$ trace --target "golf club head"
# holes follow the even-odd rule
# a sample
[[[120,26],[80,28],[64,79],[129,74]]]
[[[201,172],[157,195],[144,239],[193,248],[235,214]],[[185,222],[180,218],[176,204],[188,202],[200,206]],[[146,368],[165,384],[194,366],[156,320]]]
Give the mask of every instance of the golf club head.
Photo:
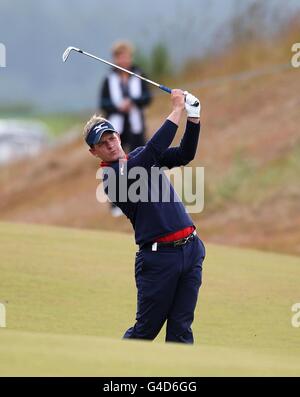
[[[62,56],[63,62],[66,62],[67,58],[68,60],[69,55],[72,50],[79,52],[81,51],[80,49],[73,47],[68,47],[64,52]]]

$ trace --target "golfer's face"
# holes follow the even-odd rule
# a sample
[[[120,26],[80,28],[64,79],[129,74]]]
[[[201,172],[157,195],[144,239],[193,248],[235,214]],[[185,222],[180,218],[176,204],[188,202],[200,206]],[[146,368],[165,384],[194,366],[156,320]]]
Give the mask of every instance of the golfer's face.
[[[93,155],[102,159],[102,160],[107,162],[116,161],[121,158],[123,154],[123,150],[122,150],[120,138],[118,134],[108,132],[103,134],[98,144],[94,145],[94,147],[90,150]]]

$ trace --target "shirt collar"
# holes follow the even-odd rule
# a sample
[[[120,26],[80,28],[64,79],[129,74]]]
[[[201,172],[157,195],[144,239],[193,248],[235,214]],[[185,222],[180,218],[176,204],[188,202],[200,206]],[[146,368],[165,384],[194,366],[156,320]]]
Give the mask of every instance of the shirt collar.
[[[113,166],[111,165],[119,161],[126,161],[128,160],[128,156],[127,154],[125,159],[120,159],[116,161],[112,162],[109,162],[101,161],[100,166],[101,167]]]

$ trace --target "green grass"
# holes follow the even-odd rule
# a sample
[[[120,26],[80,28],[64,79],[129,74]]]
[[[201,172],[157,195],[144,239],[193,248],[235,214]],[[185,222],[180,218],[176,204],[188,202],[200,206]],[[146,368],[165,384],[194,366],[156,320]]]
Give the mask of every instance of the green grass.
[[[63,114],[55,114],[41,115],[37,116],[38,119],[46,124],[53,136],[58,136],[62,135],[67,132],[74,127],[82,126],[81,130],[89,116],[85,116],[78,114],[71,114],[65,113],[67,114],[61,113]]]
[[[1,355],[0,368],[0,375],[5,376],[17,375],[24,376],[95,376],[228,376],[232,375],[241,376],[299,376],[299,357],[272,353],[266,354],[256,351],[233,347],[207,346],[180,346],[173,344],[153,344],[149,342],[133,341],[125,341],[98,337],[31,333],[6,330],[2,332],[0,350]]]
[[[298,143],[287,153],[253,173],[246,183],[242,184],[237,196],[238,201],[246,203],[250,203],[256,200],[256,203],[277,192],[279,196],[281,193],[294,186],[297,187],[299,178],[300,166],[300,144]]]
[[[10,112],[1,112],[0,108],[0,117],[3,118],[28,120],[32,120],[39,121],[45,124],[48,129],[50,134],[54,137],[60,136],[67,132],[73,128],[78,126],[82,129],[86,121],[90,116],[78,113],[58,113],[38,114],[30,112],[26,113],[18,112],[20,113]]]
[[[298,183],[300,168],[300,145],[296,144],[289,152],[272,161],[261,167],[257,165],[242,152],[237,151],[235,155],[231,166],[228,172],[224,175],[219,176],[216,180],[212,180],[206,187],[206,200],[209,208],[219,208],[228,201],[250,205],[254,202],[258,203],[272,196],[277,192],[279,196],[294,186],[297,187]]]
[[[237,153],[234,160],[231,168],[227,175],[222,177],[216,187],[215,193],[213,195],[214,199],[217,204],[236,198],[237,195],[241,188],[245,183],[255,172],[255,166],[248,160],[243,158],[241,153]]]
[[[7,301],[7,329],[0,329],[0,374],[9,375],[232,375],[300,375],[300,328],[293,328],[291,324],[292,313],[291,306],[299,301],[300,259],[296,257],[211,245],[207,245],[207,257],[204,263],[203,280],[193,326],[196,343],[193,347],[164,344],[164,329],[155,342],[137,342],[120,340],[125,330],[133,324],[135,316],[136,292],[134,280],[134,259],[135,246],[130,236],[122,234],[31,225],[0,223],[0,301]]]

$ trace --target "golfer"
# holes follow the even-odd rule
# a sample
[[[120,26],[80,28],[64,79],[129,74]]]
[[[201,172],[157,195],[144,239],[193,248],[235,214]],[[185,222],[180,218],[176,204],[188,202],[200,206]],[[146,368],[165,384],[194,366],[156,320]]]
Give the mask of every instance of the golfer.
[[[189,93],[174,88],[171,94],[172,112],[146,145],[138,148],[126,155],[122,148],[119,134],[111,123],[99,116],[94,115],[87,123],[84,130],[85,141],[89,145],[91,154],[101,159],[104,173],[105,192],[130,220],[134,229],[136,243],[139,247],[135,260],[135,276],[137,291],[137,304],[136,323],[126,331],[124,338],[154,340],[167,320],[166,341],[192,344],[194,340],[191,327],[202,277],[202,263],[205,257],[205,247],[197,235],[193,222],[166,176],[161,172],[159,183],[147,177],[155,167],[164,167],[171,168],[186,165],[195,157],[200,131],[200,101]],[[128,192],[138,182],[139,176],[134,179],[128,175],[135,168],[144,170],[144,184],[148,189],[148,200],[133,200],[128,193],[128,198],[124,200],[124,192],[120,192],[125,185]],[[180,121],[186,109],[187,117],[185,132],[178,147],[169,147],[175,136]],[[165,189],[169,189],[169,201],[162,198]],[[157,197],[154,201],[152,193]],[[112,183],[116,189],[111,189]]]

